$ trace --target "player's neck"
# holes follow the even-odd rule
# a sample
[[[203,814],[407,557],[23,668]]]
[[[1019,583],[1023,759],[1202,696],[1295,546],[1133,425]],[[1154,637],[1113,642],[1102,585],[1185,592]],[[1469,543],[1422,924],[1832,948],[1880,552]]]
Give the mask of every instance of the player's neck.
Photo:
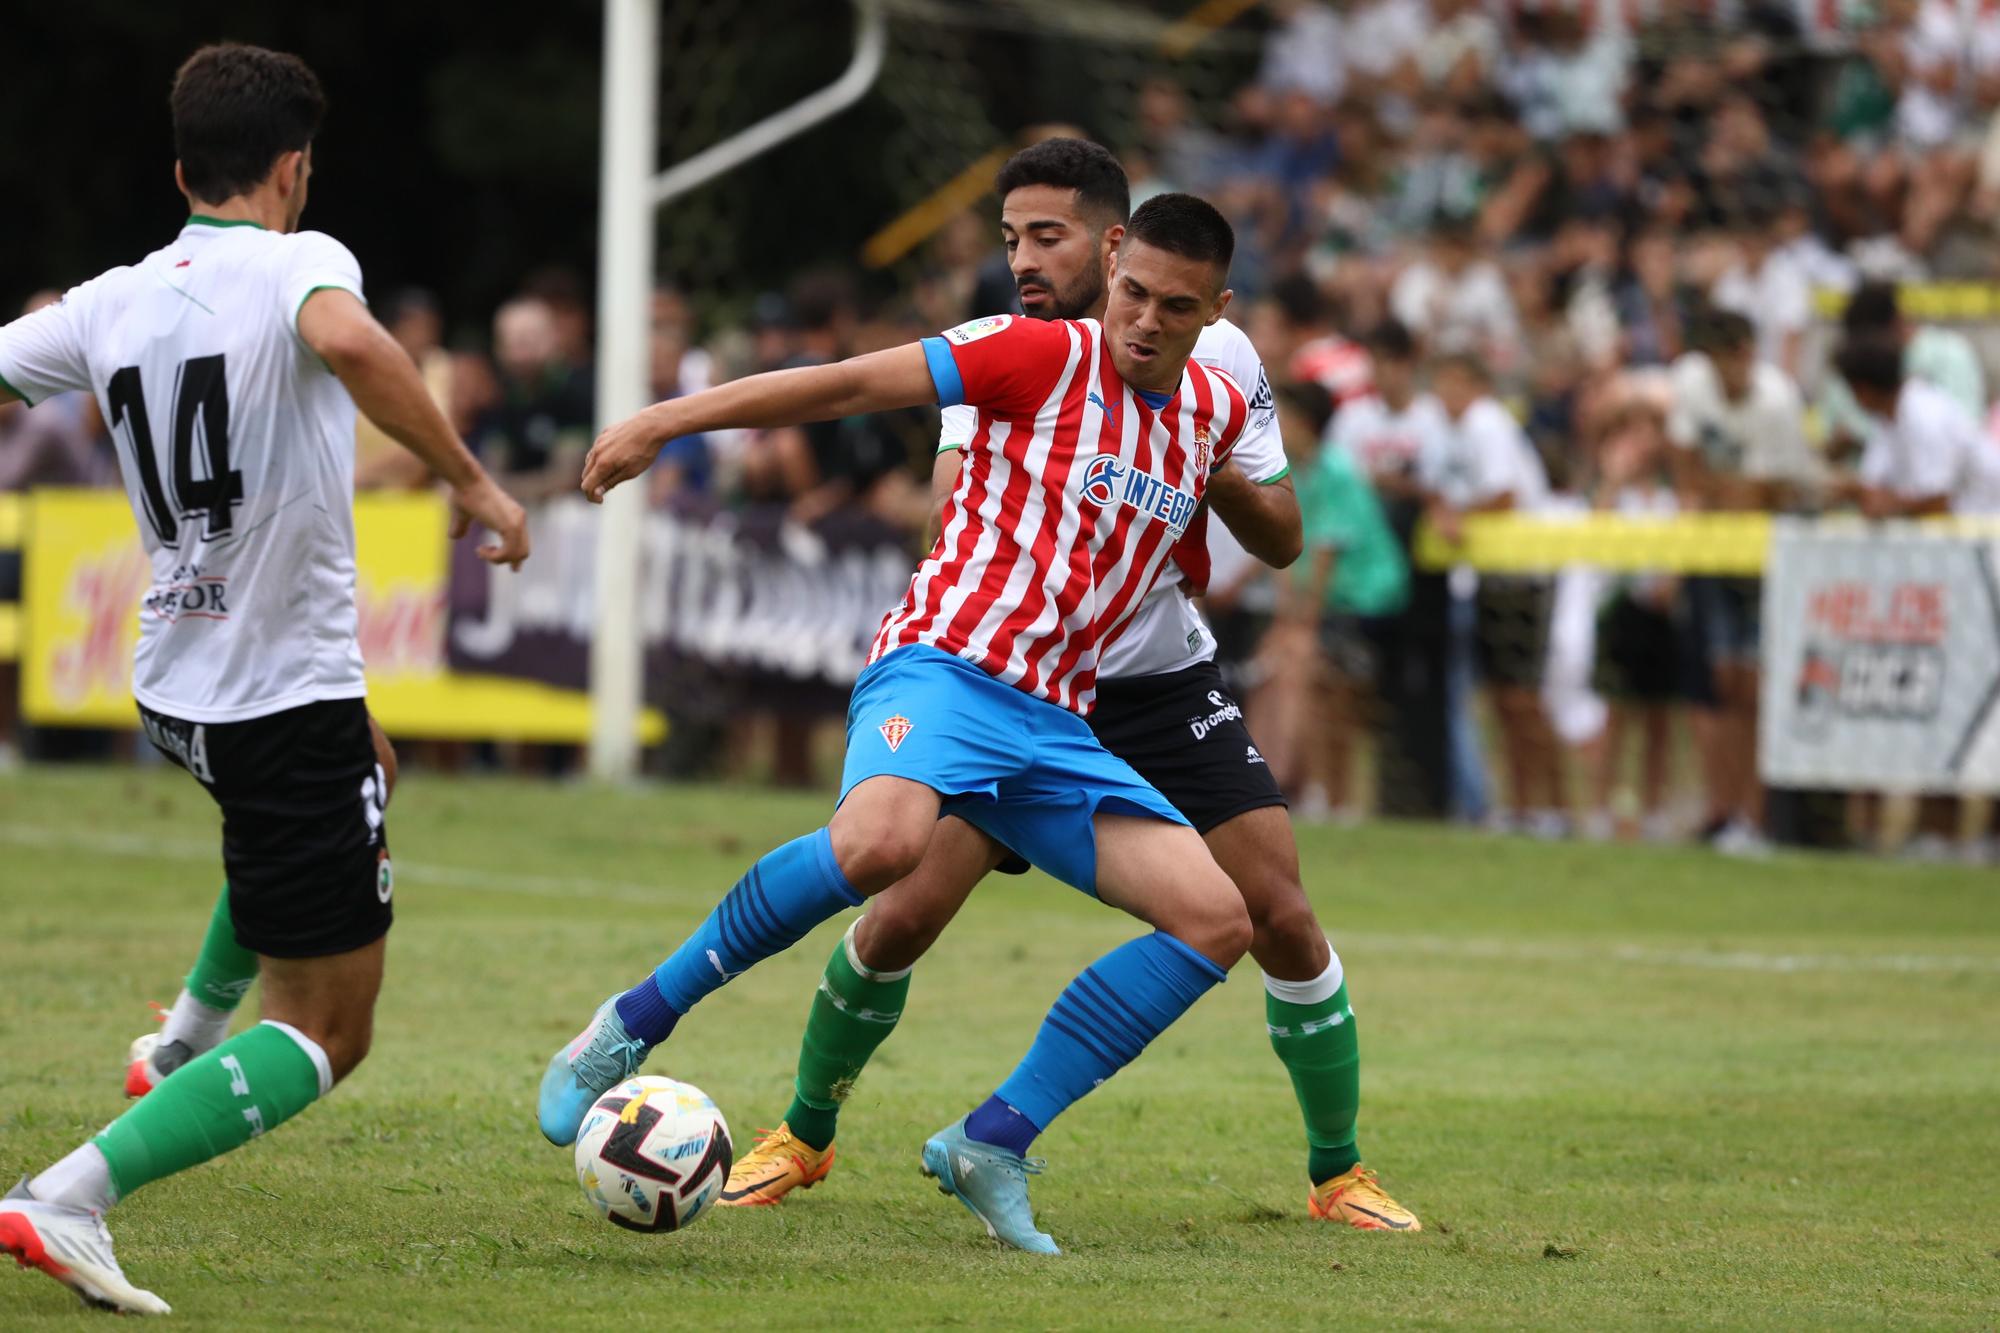
[[[266,230],[281,232],[287,230],[287,220],[284,201],[262,190],[240,195],[218,203],[209,203],[188,197],[191,216],[223,223],[251,224]]]

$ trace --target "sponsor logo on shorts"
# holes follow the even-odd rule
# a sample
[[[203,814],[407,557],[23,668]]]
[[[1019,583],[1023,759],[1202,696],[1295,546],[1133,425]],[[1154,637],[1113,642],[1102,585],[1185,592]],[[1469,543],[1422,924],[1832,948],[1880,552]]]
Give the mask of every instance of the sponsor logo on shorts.
[[[1190,718],[1188,724],[1195,741],[1203,740],[1216,728],[1230,721],[1242,721],[1243,715],[1241,707],[1218,690],[1210,690],[1206,696],[1215,709],[1207,715]]]
[[[878,729],[892,753],[898,751],[901,744],[914,727],[913,722],[905,716],[898,714],[889,718],[879,725]]]

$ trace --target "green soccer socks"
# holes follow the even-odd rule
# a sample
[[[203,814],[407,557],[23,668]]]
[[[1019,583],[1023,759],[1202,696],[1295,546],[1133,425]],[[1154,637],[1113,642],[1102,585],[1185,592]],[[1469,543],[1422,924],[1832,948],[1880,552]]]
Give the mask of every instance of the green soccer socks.
[[[159,1035],[162,1047],[183,1042],[194,1055],[212,1049],[226,1036],[233,1013],[259,974],[258,956],[237,942],[229,907],[229,890],[225,885],[214,907],[197,960]]]
[[[297,1114],[332,1088],[332,1074],[324,1051],[308,1037],[287,1025],[266,1020],[186,1064],[100,1133],[93,1142],[108,1164],[113,1197],[123,1199],[141,1186],[233,1150]],[[31,1184],[37,1197],[46,1197]]]
[[[883,973],[866,968],[855,952],[854,936],[858,920],[831,954],[819,985],[802,1040],[795,1084],[795,1096],[784,1120],[794,1135],[809,1146],[822,1150],[833,1141],[839,1107],[875,1050],[890,1034],[902,1013],[910,985],[910,968]]]
[[[1355,1137],[1360,1093],[1358,1041],[1340,960],[1336,952],[1321,977],[1301,982],[1288,982],[1265,975],[1267,1022],[1272,1047],[1289,1072],[1305,1123],[1309,1150],[1309,1175],[1315,1185],[1349,1170],[1360,1160]]]

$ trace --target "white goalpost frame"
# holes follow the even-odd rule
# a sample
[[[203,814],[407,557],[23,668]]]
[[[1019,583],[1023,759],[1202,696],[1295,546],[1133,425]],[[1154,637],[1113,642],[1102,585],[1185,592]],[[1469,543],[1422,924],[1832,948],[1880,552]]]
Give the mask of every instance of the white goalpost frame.
[[[655,219],[659,207],[736,168],[847,108],[866,93],[880,73],[886,49],[886,24],[880,0],[855,0],[856,36],[853,58],[834,84],[657,174],[660,0],[606,0],[600,180],[596,418],[599,429],[647,406],[651,295],[654,283]],[[612,491],[602,507],[594,572],[595,602],[589,677],[592,715],[589,767],[593,778],[625,780],[637,773],[644,649],[637,598],[645,487],[636,481]]]

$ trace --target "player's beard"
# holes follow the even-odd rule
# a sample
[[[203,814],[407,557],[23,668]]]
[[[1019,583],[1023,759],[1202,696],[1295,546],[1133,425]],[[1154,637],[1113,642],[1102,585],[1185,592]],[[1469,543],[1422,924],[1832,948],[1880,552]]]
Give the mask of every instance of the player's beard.
[[[1048,293],[1053,297],[1053,310],[1046,318],[1069,320],[1089,317],[1104,299],[1106,289],[1103,274],[1098,272],[1081,275],[1069,288],[1060,289],[1046,283],[1028,284]]]

